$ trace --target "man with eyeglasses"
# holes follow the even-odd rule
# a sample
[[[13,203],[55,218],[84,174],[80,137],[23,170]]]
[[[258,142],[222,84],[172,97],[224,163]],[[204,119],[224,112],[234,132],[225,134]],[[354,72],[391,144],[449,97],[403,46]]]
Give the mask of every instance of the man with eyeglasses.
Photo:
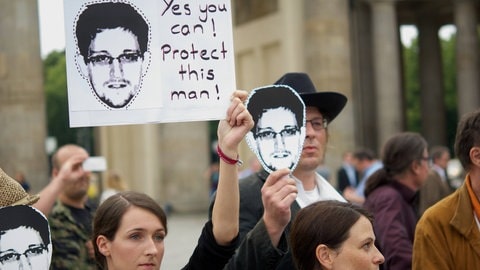
[[[139,12],[132,6],[126,3],[118,2],[104,2],[87,5],[76,21],[76,38],[79,54],[76,58],[76,62],[84,78],[88,79],[90,85],[98,100],[109,109],[127,108],[136,95],[140,92],[143,77],[147,69],[150,58],[148,47],[149,43],[149,25]]]
[[[297,163],[300,155],[304,138],[304,126],[303,128],[305,110],[304,105],[294,90],[289,87],[275,86],[277,87],[265,87],[254,89],[250,95],[246,105],[248,110],[251,114],[254,121],[254,126],[247,136],[247,142],[257,155],[263,167],[269,172],[284,168],[293,169]]]
[[[317,167],[323,162],[328,138],[327,125],[342,111],[348,99],[342,94],[334,92],[318,92],[307,74],[303,73],[287,73],[278,80],[274,85],[286,85],[297,91],[306,106],[305,137],[298,164],[292,172],[279,177],[264,170],[240,180],[240,227],[239,238],[242,243],[235,257],[236,262],[250,262],[256,258],[269,258],[265,260],[255,260],[256,269],[295,269],[286,238],[290,221],[300,209],[314,202],[322,200],[346,201],[327,181],[316,172]],[[296,184],[296,188],[291,188],[289,184],[293,179]]]
[[[4,270],[31,269],[36,269],[40,270],[49,269],[52,251],[52,247],[50,239],[49,225],[46,218],[39,211],[32,207],[25,205],[17,205],[0,208],[0,269]]]

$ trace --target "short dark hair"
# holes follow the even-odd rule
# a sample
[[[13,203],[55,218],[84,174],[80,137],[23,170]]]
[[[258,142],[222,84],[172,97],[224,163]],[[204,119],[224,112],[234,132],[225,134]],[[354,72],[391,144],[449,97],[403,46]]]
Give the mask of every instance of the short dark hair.
[[[101,204],[96,211],[93,223],[93,234],[92,239],[94,246],[95,258],[100,269],[107,269],[106,257],[100,252],[95,240],[101,235],[105,236],[108,240],[113,240],[118,229],[123,216],[129,208],[133,206],[141,208],[150,212],[157,217],[165,228],[165,234],[167,234],[167,220],[166,215],[161,206],[146,194],[132,191],[124,191],[111,196]]]
[[[0,238],[6,231],[22,227],[30,228],[35,230],[39,233],[43,243],[47,249],[50,242],[50,232],[48,222],[45,216],[37,210],[30,206],[24,205],[17,205],[15,206],[11,206],[0,208],[0,214],[2,218],[0,222]]]
[[[476,146],[480,146],[480,109],[478,109],[473,112],[467,114],[462,117],[458,125],[456,133],[455,146],[455,153],[457,157],[466,171],[469,171],[472,164],[470,157],[470,150]]]
[[[376,157],[375,153],[370,149],[368,148],[359,148],[361,149],[357,149],[353,154],[353,156],[355,159],[362,160],[367,160],[371,161],[377,158]]]
[[[75,26],[77,43],[81,55],[83,56],[85,62],[86,64],[89,53],[90,42],[95,39],[96,35],[106,29],[114,29],[120,27],[134,34],[137,38],[142,56],[148,50],[149,32],[149,27],[143,16],[130,4],[119,2],[107,2],[103,3],[96,3],[88,5],[86,7],[79,16]]]
[[[432,159],[432,161],[434,161],[440,158],[441,158],[444,153],[449,153],[449,149],[445,146],[438,146],[440,145],[432,147],[430,151],[430,155]]]
[[[303,112],[305,107],[302,102],[299,96],[298,96],[291,90],[283,86],[272,87],[267,88],[262,88],[257,90],[253,90],[256,92],[249,98],[247,105],[247,109],[252,116],[254,123],[254,125],[251,130],[255,136],[257,128],[258,121],[267,110],[278,108],[284,108],[291,111],[295,116],[299,128],[302,124],[304,119],[304,114],[299,112]]]
[[[322,269],[321,268],[315,254],[316,247],[320,244],[324,244],[332,249],[339,249],[345,241],[350,235],[349,232],[352,226],[363,216],[367,218],[373,226],[373,215],[368,211],[360,206],[349,203],[331,200],[326,201],[318,201],[300,210],[293,221],[290,233],[290,241],[293,257],[298,270]]]
[[[378,170],[368,178],[365,189],[365,195],[367,196],[375,189],[380,186],[390,183],[396,179],[394,177],[408,170],[411,164],[424,158],[424,151],[429,148],[427,142],[419,133],[409,132],[402,132],[391,136],[383,146],[382,157],[383,168]]]

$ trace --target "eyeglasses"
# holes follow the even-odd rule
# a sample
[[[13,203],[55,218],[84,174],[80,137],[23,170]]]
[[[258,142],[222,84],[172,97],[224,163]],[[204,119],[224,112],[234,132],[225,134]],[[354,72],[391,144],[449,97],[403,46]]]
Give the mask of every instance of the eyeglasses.
[[[431,160],[431,157],[421,157],[420,160],[422,160],[427,161],[427,162]]]
[[[119,63],[123,65],[124,64],[134,63],[138,62],[139,58],[143,58],[140,52],[138,51],[134,51],[136,52],[128,52],[121,54],[117,57],[113,57],[108,54],[102,53],[98,53],[88,57],[88,62],[93,64],[95,66],[105,66],[110,65],[112,64],[114,60],[118,60]]]
[[[293,136],[296,135],[299,131],[298,127],[289,127],[285,128],[279,132],[278,133],[272,130],[267,130],[256,133],[256,138],[258,138],[262,140],[272,140],[276,138],[279,133],[282,138]]]
[[[319,131],[323,129],[326,129],[328,125],[328,121],[326,119],[320,118],[313,118],[315,119],[307,120],[306,119],[305,124],[310,123],[312,127],[315,131]]]
[[[9,263],[13,263],[19,261],[21,256],[23,255],[27,258],[30,258],[41,255],[47,248],[44,244],[39,244],[30,247],[22,253],[18,253],[12,250],[8,250],[4,252],[0,252],[0,263],[4,265]]]

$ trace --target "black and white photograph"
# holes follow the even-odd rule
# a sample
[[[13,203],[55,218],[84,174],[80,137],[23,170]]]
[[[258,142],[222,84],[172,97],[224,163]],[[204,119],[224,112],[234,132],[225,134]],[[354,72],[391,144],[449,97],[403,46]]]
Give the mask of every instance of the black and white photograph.
[[[270,172],[284,168],[288,168],[292,171],[296,166],[301,154],[303,143],[305,139],[305,106],[301,98],[292,88],[282,85],[276,85],[257,88],[252,90],[247,101],[246,105],[254,120],[254,126],[251,131],[247,134],[246,139],[249,146],[257,156],[264,169]]]
[[[231,12],[230,1],[218,1],[214,3],[202,0],[192,3],[186,0],[169,1],[153,0],[64,0],[66,43],[67,81],[70,127],[102,126],[115,125],[215,120],[221,119],[229,103],[229,99],[236,87]]]
[[[52,250],[50,231],[47,219],[41,212],[31,206],[23,205],[17,205],[0,208],[0,269],[5,270],[16,270],[21,269],[42,270],[49,269],[51,260]]]

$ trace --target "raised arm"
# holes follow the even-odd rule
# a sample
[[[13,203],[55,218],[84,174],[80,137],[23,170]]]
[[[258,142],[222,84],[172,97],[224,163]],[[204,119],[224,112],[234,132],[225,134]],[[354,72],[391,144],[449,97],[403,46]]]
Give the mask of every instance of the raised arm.
[[[76,181],[75,174],[78,174],[78,169],[82,164],[84,160],[88,158],[88,156],[86,153],[72,156],[62,165],[60,169],[53,169],[52,178],[49,184],[41,190],[39,194],[40,198],[33,206],[42,212],[46,216],[48,216],[57,198],[64,188],[65,184],[69,181]]]
[[[238,146],[246,134],[253,126],[253,120],[243,103],[249,94],[244,91],[235,91],[232,97],[225,119],[220,121],[217,132],[218,138],[218,146],[220,159],[219,180],[216,193],[216,197],[212,212],[213,234],[218,245],[227,245],[238,235],[239,229],[239,200],[238,177],[238,168],[236,164],[232,164],[234,160],[238,160]]]
[[[290,178],[288,169],[283,169],[271,173],[267,179],[262,189],[262,202],[264,206],[264,212],[263,217],[245,237],[238,248],[236,253],[228,263],[225,269],[231,270],[244,269],[275,269],[282,258],[288,250],[287,240],[284,231],[291,218],[291,213],[290,206],[296,198],[297,190],[294,179]]]

